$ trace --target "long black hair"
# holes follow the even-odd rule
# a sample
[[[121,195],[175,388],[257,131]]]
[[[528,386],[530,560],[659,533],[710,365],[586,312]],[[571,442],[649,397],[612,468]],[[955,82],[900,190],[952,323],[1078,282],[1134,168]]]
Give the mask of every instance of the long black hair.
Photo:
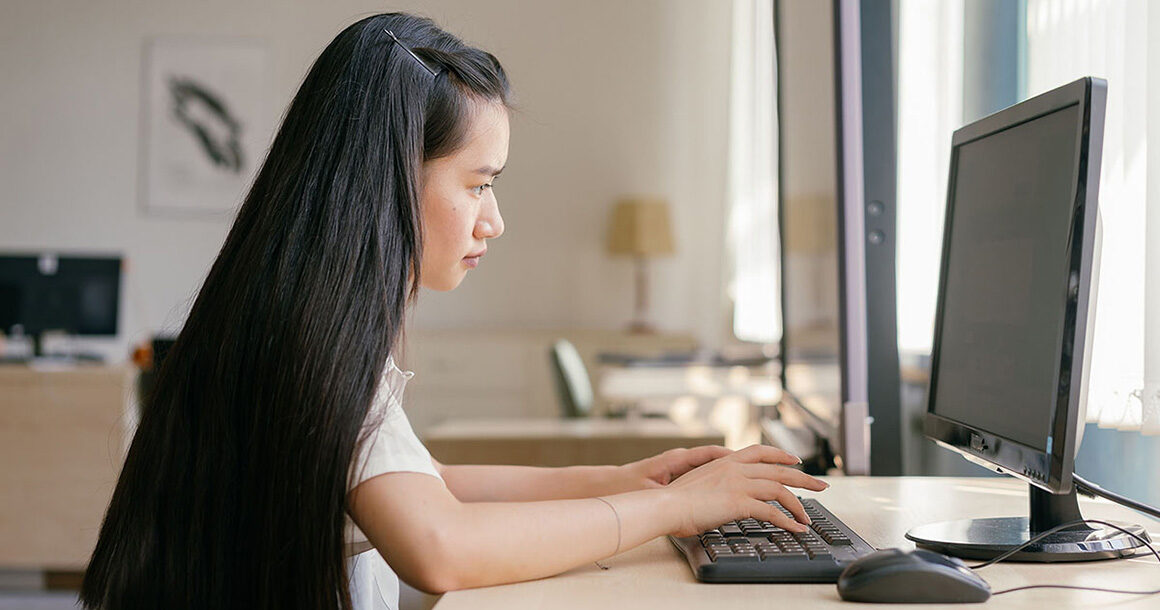
[[[126,459],[83,582],[81,599],[86,608],[349,608],[351,604],[345,567],[343,531],[349,468],[386,359],[399,342],[406,309],[417,296],[422,246],[419,198],[422,162],[451,154],[463,144],[474,107],[481,102],[508,105],[508,80],[495,56],[468,46],[427,19],[401,14],[369,16],[345,29],[327,46],[304,79],[177,340],[163,362]],[[412,48],[421,63],[400,45]]]

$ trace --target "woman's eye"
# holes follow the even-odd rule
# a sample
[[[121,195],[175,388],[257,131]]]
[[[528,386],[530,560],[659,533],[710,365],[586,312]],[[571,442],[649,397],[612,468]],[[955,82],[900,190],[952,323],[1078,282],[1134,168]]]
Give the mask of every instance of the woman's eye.
[[[478,196],[481,196],[484,190],[492,187],[492,184],[484,184],[472,188],[472,192]]]

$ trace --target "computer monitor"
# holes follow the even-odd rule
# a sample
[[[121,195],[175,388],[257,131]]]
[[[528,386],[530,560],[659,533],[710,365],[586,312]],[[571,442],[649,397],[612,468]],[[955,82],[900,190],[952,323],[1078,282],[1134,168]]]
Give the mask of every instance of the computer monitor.
[[[0,254],[0,331],[10,335],[17,325],[33,339],[35,356],[43,355],[40,336],[47,331],[60,331],[70,334],[92,336],[113,336],[117,334],[121,269],[121,258],[114,256],[101,257],[59,256],[55,254],[14,254]]]
[[[1030,516],[974,519],[916,527],[906,535],[920,547],[969,558],[990,558],[1058,525],[1081,519],[1071,476],[1085,398],[1086,366],[1094,308],[1093,259],[1097,258],[1097,207],[1107,83],[1089,76],[1003,110],[959,129],[953,136],[941,268],[924,433],[927,437],[975,462],[1026,481],[1030,486]],[[1012,557],[1024,561],[1068,561],[1118,557],[1133,554],[1138,541],[1113,529],[1078,526],[1058,532]],[[1124,525],[1145,536],[1142,527]]]

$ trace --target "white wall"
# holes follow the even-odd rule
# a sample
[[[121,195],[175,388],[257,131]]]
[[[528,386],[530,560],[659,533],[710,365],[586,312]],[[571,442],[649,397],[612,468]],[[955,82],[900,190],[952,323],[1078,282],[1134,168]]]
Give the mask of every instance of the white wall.
[[[121,251],[129,260],[122,301],[122,336],[116,341],[89,343],[120,358],[131,344],[161,329],[179,329],[193,296],[227,232],[231,217],[184,219],[144,215],[139,202],[140,75],[144,40],[157,35],[218,35],[258,37],[268,44],[270,134],[310,63],[341,27],[379,10],[407,10],[428,15],[451,31],[497,55],[510,73],[521,110],[514,116],[509,165],[496,188],[507,227],[481,266],[454,293],[424,293],[413,321],[419,329],[545,327],[621,328],[631,318],[631,263],[609,258],[602,250],[608,211],[619,194],[644,193],[665,195],[672,203],[679,255],[653,266],[653,317],[662,329],[691,332],[712,346],[723,341],[723,203],[728,99],[730,3],[709,0],[548,2],[510,0],[383,3],[351,0],[320,2],[37,1],[3,0],[0,31],[0,250]]]

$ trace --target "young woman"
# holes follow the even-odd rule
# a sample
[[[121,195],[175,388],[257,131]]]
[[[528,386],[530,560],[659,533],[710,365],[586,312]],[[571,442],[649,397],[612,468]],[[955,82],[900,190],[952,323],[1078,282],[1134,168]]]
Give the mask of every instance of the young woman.
[[[397,605],[398,577],[431,593],[549,576],[668,534],[690,535],[735,518],[757,517],[797,531],[809,520],[787,485],[822,490],[825,484],[789,467],[799,460],[775,448],[755,446],[733,453],[717,446],[678,450],[620,467],[538,468],[440,465],[419,444],[401,407],[403,387],[410,375],[393,364],[407,308],[420,288],[454,289],[504,228],[491,183],[507,162],[509,85],[499,61],[421,19],[401,13],[369,17],[347,28],[323,51],[301,86],[175,345],[163,363],[113,496],[83,586],[82,601],[87,608],[385,608]],[[797,516],[796,524],[765,503],[777,499]]]

